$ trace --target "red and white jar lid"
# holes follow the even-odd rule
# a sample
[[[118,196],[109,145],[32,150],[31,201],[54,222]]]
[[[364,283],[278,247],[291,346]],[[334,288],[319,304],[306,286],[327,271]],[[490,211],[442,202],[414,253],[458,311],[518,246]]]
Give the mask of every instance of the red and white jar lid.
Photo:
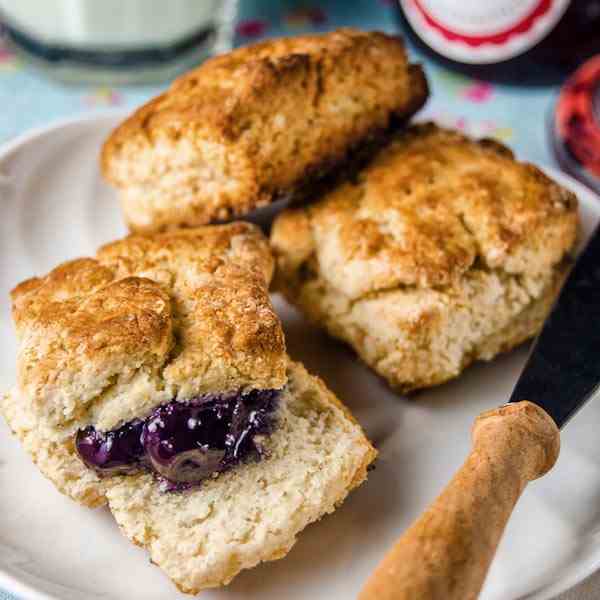
[[[407,19],[417,34],[433,49],[447,58],[464,63],[481,64],[500,62],[524,53],[548,35],[561,18],[568,7],[570,0],[459,0],[399,0]]]

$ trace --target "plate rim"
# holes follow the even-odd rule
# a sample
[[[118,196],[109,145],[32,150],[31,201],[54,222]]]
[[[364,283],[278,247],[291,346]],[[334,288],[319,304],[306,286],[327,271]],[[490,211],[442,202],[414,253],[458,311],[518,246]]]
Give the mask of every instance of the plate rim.
[[[40,589],[29,583],[24,582],[18,578],[18,576],[6,571],[2,563],[0,563],[0,590],[15,596],[20,600],[61,600],[59,596],[50,595]]]
[[[114,118],[122,118],[132,113],[132,109],[121,108],[103,109],[88,113],[67,117],[52,120],[48,123],[30,128],[24,132],[1,142],[0,145],[0,161],[4,160],[21,146],[34,140],[39,137],[52,133],[57,130],[74,126],[88,124],[91,122]]]
[[[34,127],[0,144],[0,175],[3,161],[10,155],[25,145],[41,137],[49,135],[59,130],[84,125],[90,126],[99,121],[114,119],[122,119],[135,109],[120,107],[109,109],[97,110],[89,114],[84,114],[53,120],[47,124]],[[594,574],[600,571],[600,552],[596,558],[585,563],[570,576],[566,575],[535,590],[512,600],[549,600],[575,587]],[[16,596],[20,600],[62,600],[61,597],[45,591],[36,584],[24,581],[0,561],[0,590]],[[580,201],[580,206],[584,205],[597,216],[600,224],[600,196],[593,190],[582,182],[552,165],[535,165],[547,175],[577,195],[586,197],[585,203]],[[597,207],[590,202],[595,197],[598,201]],[[521,157],[517,155],[517,160],[526,160]],[[600,540],[596,546],[600,549]]]

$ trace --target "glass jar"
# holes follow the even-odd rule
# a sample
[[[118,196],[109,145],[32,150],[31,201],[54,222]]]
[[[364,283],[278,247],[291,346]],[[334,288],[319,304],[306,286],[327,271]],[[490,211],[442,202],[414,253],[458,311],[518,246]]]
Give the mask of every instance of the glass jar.
[[[0,20],[9,43],[26,59],[63,81],[119,84],[153,82],[167,79],[198,63],[211,54],[229,50],[232,44],[238,0],[0,0]]]
[[[447,66],[481,79],[504,80],[517,84],[546,83],[557,83],[583,61],[600,51],[600,0],[460,0],[399,0],[407,31],[417,45]]]
[[[553,144],[557,159],[563,169],[600,193],[600,54],[584,63],[568,80],[562,88],[558,97],[551,125]]]

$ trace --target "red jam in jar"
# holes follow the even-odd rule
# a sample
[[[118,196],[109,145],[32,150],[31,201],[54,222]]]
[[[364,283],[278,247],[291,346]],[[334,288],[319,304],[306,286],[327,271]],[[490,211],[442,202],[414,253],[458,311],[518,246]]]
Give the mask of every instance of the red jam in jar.
[[[583,64],[568,80],[559,94],[553,119],[554,148],[558,161],[563,169],[600,193],[600,55],[597,55]]]

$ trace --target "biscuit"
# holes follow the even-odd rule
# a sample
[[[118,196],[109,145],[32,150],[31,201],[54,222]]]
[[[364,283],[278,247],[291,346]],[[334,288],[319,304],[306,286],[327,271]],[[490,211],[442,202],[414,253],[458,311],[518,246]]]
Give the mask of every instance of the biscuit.
[[[147,549],[153,562],[167,574],[182,592],[195,594],[203,589],[226,584],[238,573],[259,563],[285,557],[296,541],[297,535],[309,524],[334,511],[351,490],[366,479],[367,467],[375,458],[376,452],[348,411],[317,377],[309,375],[301,365],[290,361],[288,365],[288,383],[282,395],[277,426],[267,443],[268,458],[246,464],[203,483],[200,488],[182,493],[164,493],[150,474],[125,475],[100,479],[81,462],[69,442],[58,443],[49,440],[34,426],[35,418],[28,411],[28,404],[18,401],[17,390],[1,399],[0,407],[8,423],[43,473],[51,479],[62,492],[85,504],[96,506],[107,503],[122,531],[132,542]]]
[[[173,398],[183,400],[203,394],[246,389],[280,389],[285,383],[285,345],[281,325],[267,294],[274,263],[266,240],[256,226],[240,222],[225,226],[205,227],[153,236],[134,235],[102,247],[95,258],[78,259],[61,264],[46,276],[25,281],[12,290],[13,314],[19,344],[17,371],[19,388],[32,403],[34,412],[55,438],[66,437],[91,423],[101,430],[110,430],[134,417],[143,418],[155,407]]]
[[[97,505],[104,500],[99,478],[74,453],[73,435],[91,424],[100,431],[112,430],[135,418],[145,418],[157,407],[174,399],[184,401],[207,393],[284,388],[287,359],[281,324],[272,307],[267,290],[273,271],[273,260],[267,241],[257,227],[241,222],[229,225],[203,227],[151,236],[133,235],[100,248],[95,258],[83,258],[63,263],[45,276],[29,279],[12,290],[12,311],[18,340],[17,389],[4,404],[4,415],[41,468],[59,489],[84,504]]]
[[[394,387],[404,391],[435,385],[457,376],[472,361],[490,359],[536,334],[559,287],[566,266],[565,258],[575,244],[578,227],[577,202],[574,194],[558,186],[533,165],[517,162],[507,148],[491,140],[473,141],[458,133],[424,123],[397,134],[353,180],[342,183],[312,205],[280,214],[274,223],[270,238],[277,260],[276,287],[315,322],[352,346],[362,359]]]
[[[423,105],[429,92],[421,67],[409,65],[402,40],[382,33],[343,29],[326,34],[268,40],[212,59],[175,81],[167,92],[145,104],[115,130],[104,145],[101,158],[102,171],[106,179],[118,188],[125,217],[132,231],[151,231],[230,220],[280,199],[304,196],[313,184],[341,163],[367,140],[387,130],[395,122],[405,120]]]
[[[321,382],[287,357],[281,325],[269,301],[268,288],[274,265],[267,240],[256,226],[240,222],[148,236],[135,235],[102,247],[95,257],[63,263],[44,277],[29,279],[12,290],[13,313],[18,339],[18,386],[0,398],[0,413],[40,470],[63,493],[90,508],[107,504],[126,537],[148,549],[153,562],[161,567],[182,591],[192,593],[229,582],[240,570],[286,555],[302,528],[332,511],[366,476],[366,470],[376,453],[348,411]],[[180,475],[210,464],[200,479],[169,479],[171,474]]]
[[[367,468],[377,454],[346,410],[320,380],[309,375],[301,365],[291,362],[288,373],[288,384],[282,400],[277,428],[270,439],[268,459],[227,473],[208,483],[197,492],[185,495],[161,494],[148,475],[140,475],[138,481],[123,477],[106,492],[110,508],[124,534],[136,543],[148,549],[153,562],[162,568],[183,592],[196,593],[202,589],[228,583],[238,572],[264,561],[279,559],[286,555],[295,543],[297,534],[309,524],[334,511],[350,491],[366,478]]]
[[[42,426],[30,403],[16,386],[8,393],[0,395],[0,412],[12,432],[43,475],[52,482],[59,491],[80,504],[93,508],[106,505],[105,484],[96,472],[85,466],[76,452],[73,437],[62,439],[53,439],[49,434],[47,428]]]

